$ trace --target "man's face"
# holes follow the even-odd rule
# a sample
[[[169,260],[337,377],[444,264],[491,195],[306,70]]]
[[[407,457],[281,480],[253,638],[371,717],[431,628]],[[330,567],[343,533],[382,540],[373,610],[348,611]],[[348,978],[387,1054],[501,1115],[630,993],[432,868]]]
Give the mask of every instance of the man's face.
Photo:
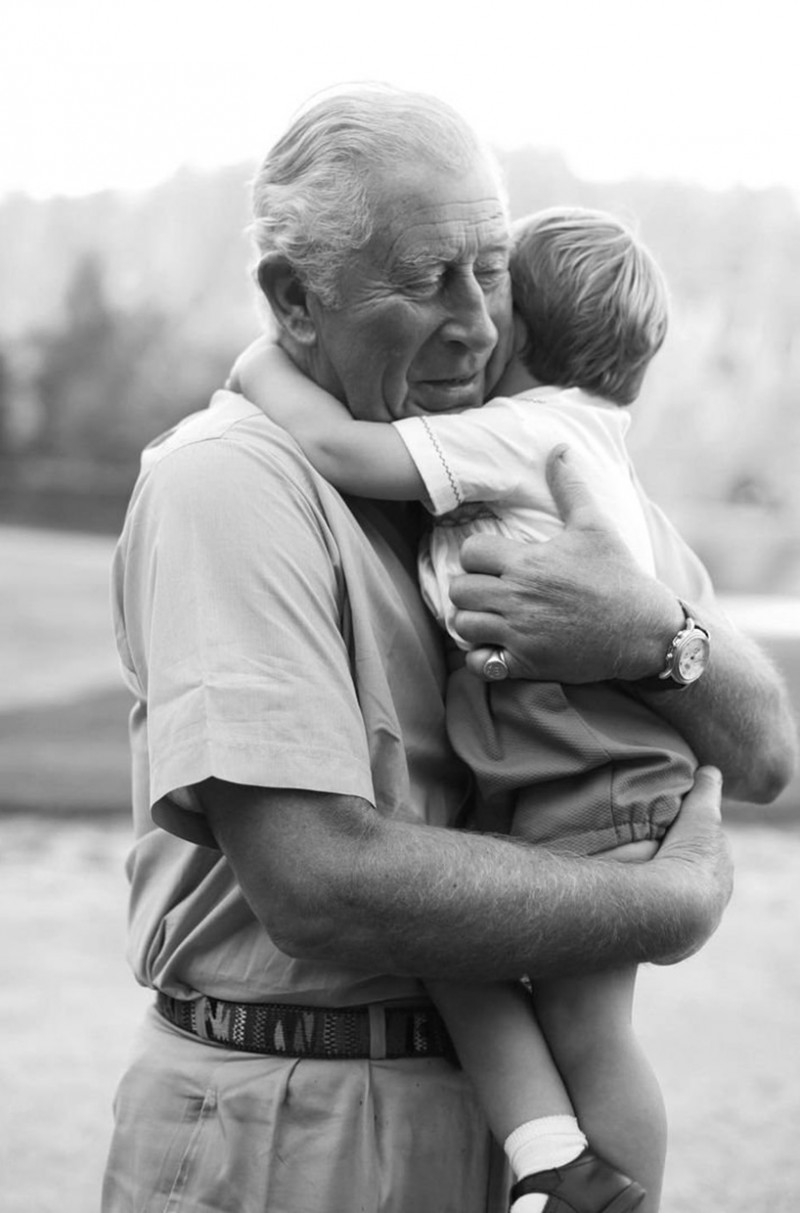
[[[356,418],[387,422],[408,415],[479,406],[503,369],[511,343],[511,297],[508,270],[509,238],[505,214],[489,169],[481,163],[463,175],[439,173],[426,167],[404,166],[377,182],[372,191],[375,221],[374,234],[364,249],[353,252],[340,280],[341,306],[326,309],[312,293],[307,300],[317,336],[308,370],[314,379],[347,404]]]

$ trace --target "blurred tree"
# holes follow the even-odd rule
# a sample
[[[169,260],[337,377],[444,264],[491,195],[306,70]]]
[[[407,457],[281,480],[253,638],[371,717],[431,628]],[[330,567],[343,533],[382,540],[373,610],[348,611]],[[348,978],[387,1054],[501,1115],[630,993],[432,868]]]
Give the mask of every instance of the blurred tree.
[[[153,306],[141,304],[134,310],[124,311],[110,304],[98,256],[88,253],[77,262],[66,296],[66,318],[62,328],[38,336],[40,369],[35,381],[43,418],[35,448],[38,454],[97,463],[131,463],[150,439],[182,415],[205,404],[211,391],[222,383],[236,351],[196,346],[182,328],[179,318],[165,316]]]
[[[93,432],[102,400],[110,389],[113,395],[114,349],[117,337],[117,318],[108,303],[104,289],[101,265],[96,254],[86,252],[77,263],[65,295],[66,320],[59,329],[38,335],[37,343],[41,369],[35,380],[41,406],[41,427],[34,447],[41,453],[92,457],[96,436]]]
[[[4,456],[10,453],[12,448],[11,425],[12,378],[9,361],[4,351],[0,348],[0,456]]]

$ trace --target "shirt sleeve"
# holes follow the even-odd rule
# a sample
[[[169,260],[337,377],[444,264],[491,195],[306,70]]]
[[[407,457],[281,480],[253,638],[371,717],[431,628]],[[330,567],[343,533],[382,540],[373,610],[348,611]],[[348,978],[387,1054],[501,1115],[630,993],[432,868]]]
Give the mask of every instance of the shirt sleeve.
[[[693,606],[719,609],[711,577],[702,562],[662,511],[646,495],[639,480],[635,477],[635,484],[643,508],[652,546],[656,577],[667,585],[682,599]]]
[[[291,467],[225,441],[193,443],[174,452],[152,469],[137,498],[124,537],[122,613],[127,653],[147,707],[151,807],[156,821],[187,837],[180,815],[199,811],[190,787],[212,775],[237,784],[374,797],[368,750],[342,629],[343,592],[335,548],[309,478],[291,474]]]
[[[517,493],[524,468],[526,473],[536,452],[531,450],[531,433],[523,431],[516,413],[506,406],[511,402],[498,398],[481,407],[461,413],[427,415],[401,419],[393,424],[406,446],[424,483],[431,510],[436,515],[446,514],[466,502],[510,499]],[[546,431],[542,426],[541,437],[544,453],[548,448]]]

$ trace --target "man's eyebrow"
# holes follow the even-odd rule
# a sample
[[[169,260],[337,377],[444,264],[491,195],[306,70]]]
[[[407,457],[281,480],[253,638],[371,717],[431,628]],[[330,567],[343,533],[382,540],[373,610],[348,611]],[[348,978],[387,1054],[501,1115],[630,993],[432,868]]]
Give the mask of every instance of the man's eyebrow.
[[[415,269],[439,264],[443,258],[430,249],[416,245],[405,251],[398,253],[394,259],[394,266],[399,269]]]
[[[492,242],[481,247],[478,252],[477,256],[480,257],[486,255],[490,256],[498,254],[506,258],[510,256],[511,250],[511,242],[510,238],[497,239]]]
[[[434,249],[424,246],[415,245],[397,253],[393,267],[400,271],[434,267],[443,264],[449,264],[460,261],[464,253],[463,246],[455,240],[451,249]],[[479,246],[475,251],[469,250],[469,260],[478,260],[488,257],[497,256],[508,257],[511,250],[511,237],[497,237],[489,243]]]

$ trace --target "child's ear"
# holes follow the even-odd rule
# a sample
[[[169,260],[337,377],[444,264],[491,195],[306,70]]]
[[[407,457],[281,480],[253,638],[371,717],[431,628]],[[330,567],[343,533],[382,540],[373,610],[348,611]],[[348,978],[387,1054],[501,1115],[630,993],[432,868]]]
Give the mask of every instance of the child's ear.
[[[292,267],[281,253],[269,253],[262,256],[257,269],[257,279],[282,331],[300,345],[311,346],[316,342],[316,331],[308,309],[308,293]]]

